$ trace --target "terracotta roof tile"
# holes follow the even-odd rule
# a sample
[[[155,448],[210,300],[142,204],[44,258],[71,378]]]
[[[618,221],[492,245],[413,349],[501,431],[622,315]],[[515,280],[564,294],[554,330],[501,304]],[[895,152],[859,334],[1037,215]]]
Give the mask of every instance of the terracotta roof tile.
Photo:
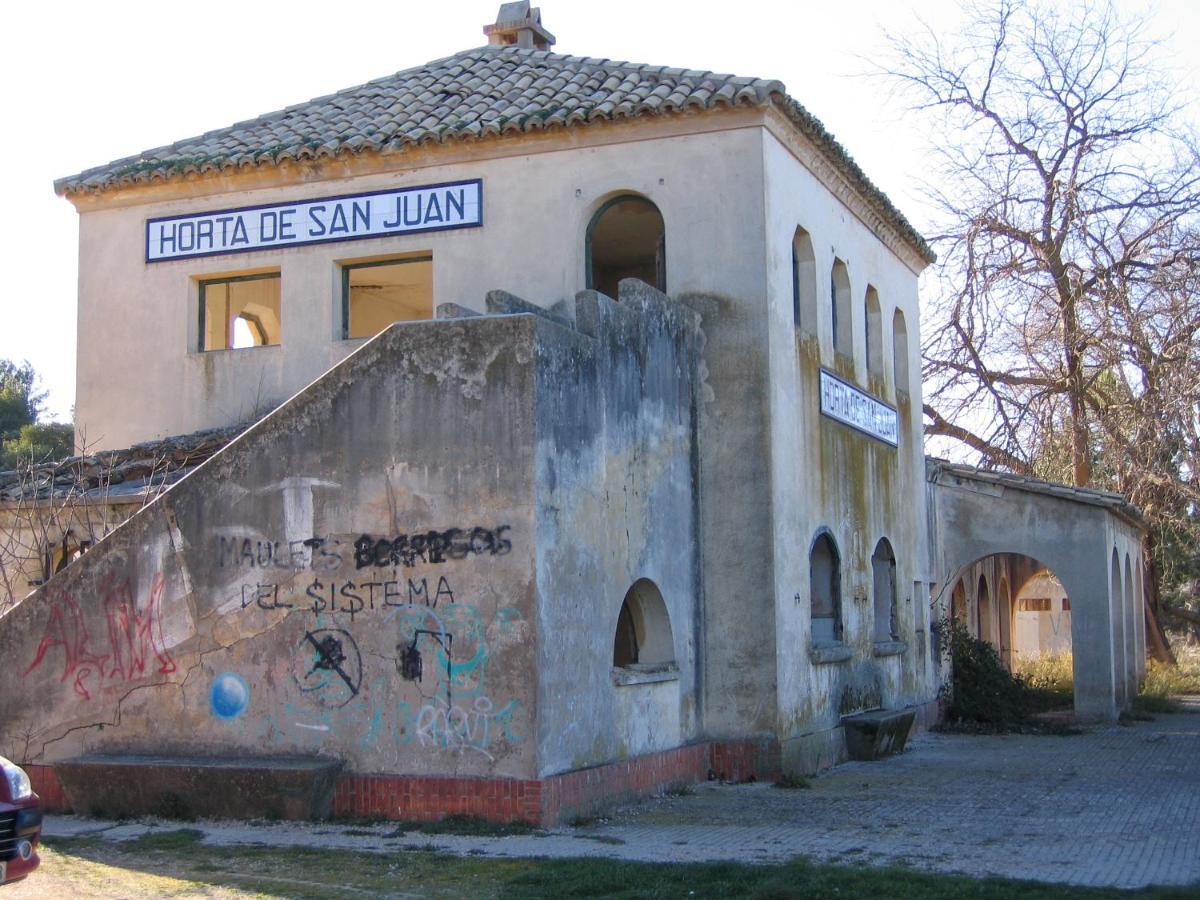
[[[862,191],[866,198],[930,262],[934,256],[922,238],[864,174],[821,124],[786,94],[783,84],[777,81],[558,54],[549,51],[487,46],[467,51],[335,93],[56,180],[55,191],[64,195],[99,192],[131,185],[164,181],[193,173],[216,172],[380,150],[399,150],[407,146],[566,126],[600,120],[663,114],[693,108],[775,105],[822,150],[838,170]]]

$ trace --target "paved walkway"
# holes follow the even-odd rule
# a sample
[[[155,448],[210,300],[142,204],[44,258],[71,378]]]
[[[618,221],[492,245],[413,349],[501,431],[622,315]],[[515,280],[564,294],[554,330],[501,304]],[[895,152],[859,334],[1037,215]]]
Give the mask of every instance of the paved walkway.
[[[914,740],[905,754],[877,763],[847,763],[813,780],[811,790],[780,790],[768,784],[702,785],[686,796],[659,798],[622,810],[609,819],[582,827],[562,827],[532,835],[495,838],[418,834],[396,835],[394,826],[355,827],[335,823],[251,825],[232,822],[199,822],[207,843],[319,846],[382,853],[405,849],[433,849],[462,854],[560,857],[601,856],[650,861],[784,861],[800,854],[814,860],[866,864],[907,864],[921,869],[1117,887],[1200,884],[1200,702],[1191,713],[1158,717],[1154,722],[1108,727],[1071,737],[926,735]],[[56,816],[47,818],[47,835],[95,834],[111,840],[127,840],[151,831],[182,827],[176,822],[125,824]]]

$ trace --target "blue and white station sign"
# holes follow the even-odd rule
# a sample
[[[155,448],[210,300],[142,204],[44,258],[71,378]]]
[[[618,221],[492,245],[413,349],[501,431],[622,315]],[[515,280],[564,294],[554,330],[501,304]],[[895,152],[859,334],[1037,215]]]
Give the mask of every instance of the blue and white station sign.
[[[483,225],[482,180],[475,180],[339,196],[149,219],[146,224],[146,262],[156,262],[320,243],[382,237],[391,235],[477,227]]]
[[[822,367],[819,371],[820,383],[820,410],[822,414],[840,422],[894,447],[898,447],[898,415],[895,409],[836,376]]]

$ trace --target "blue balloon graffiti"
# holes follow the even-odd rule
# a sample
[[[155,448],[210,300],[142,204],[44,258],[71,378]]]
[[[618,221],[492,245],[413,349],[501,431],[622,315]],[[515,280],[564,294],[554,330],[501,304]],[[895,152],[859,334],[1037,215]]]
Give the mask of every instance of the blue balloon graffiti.
[[[233,719],[240,715],[246,708],[249,698],[249,689],[245,679],[234,673],[226,672],[217,676],[213,681],[210,693],[210,704],[213,714],[222,719]]]

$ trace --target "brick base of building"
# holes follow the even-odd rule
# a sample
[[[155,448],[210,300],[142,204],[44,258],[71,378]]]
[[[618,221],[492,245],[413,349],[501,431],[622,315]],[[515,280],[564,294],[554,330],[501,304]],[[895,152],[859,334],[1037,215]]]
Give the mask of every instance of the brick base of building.
[[[612,807],[677,786],[683,786],[711,778],[739,781],[776,778],[779,773],[779,749],[774,741],[700,743],[622,761],[538,779],[445,778],[391,775],[343,775],[335,788],[333,815],[340,818],[378,818],[412,821],[434,821],[454,814],[500,823],[521,822],[542,825],[552,825],[594,815]]]
[[[52,765],[22,764],[22,768],[26,771],[30,778],[34,792],[39,795],[42,811],[56,813],[72,813],[72,808]]]
[[[454,815],[501,823],[518,822],[549,825],[591,816],[610,808],[674,787],[711,779],[740,781],[773,779],[779,775],[779,746],[774,740],[700,743],[613,763],[537,779],[451,778],[421,776],[344,774],[335,783],[332,815],[336,818],[378,818],[409,821],[434,821]],[[24,765],[46,812],[73,812],[53,765]]]
[[[335,783],[332,814],[336,818],[377,818],[406,821],[434,821],[454,815],[501,823],[520,822],[550,825],[588,817],[618,805],[668,789],[710,779],[735,782],[777,779],[781,770],[781,747],[774,739],[705,742],[539,779],[455,778],[382,774],[342,774]],[[24,765],[46,812],[70,813],[72,808],[52,765]],[[918,734],[939,718],[937,702],[919,708],[913,731]]]

